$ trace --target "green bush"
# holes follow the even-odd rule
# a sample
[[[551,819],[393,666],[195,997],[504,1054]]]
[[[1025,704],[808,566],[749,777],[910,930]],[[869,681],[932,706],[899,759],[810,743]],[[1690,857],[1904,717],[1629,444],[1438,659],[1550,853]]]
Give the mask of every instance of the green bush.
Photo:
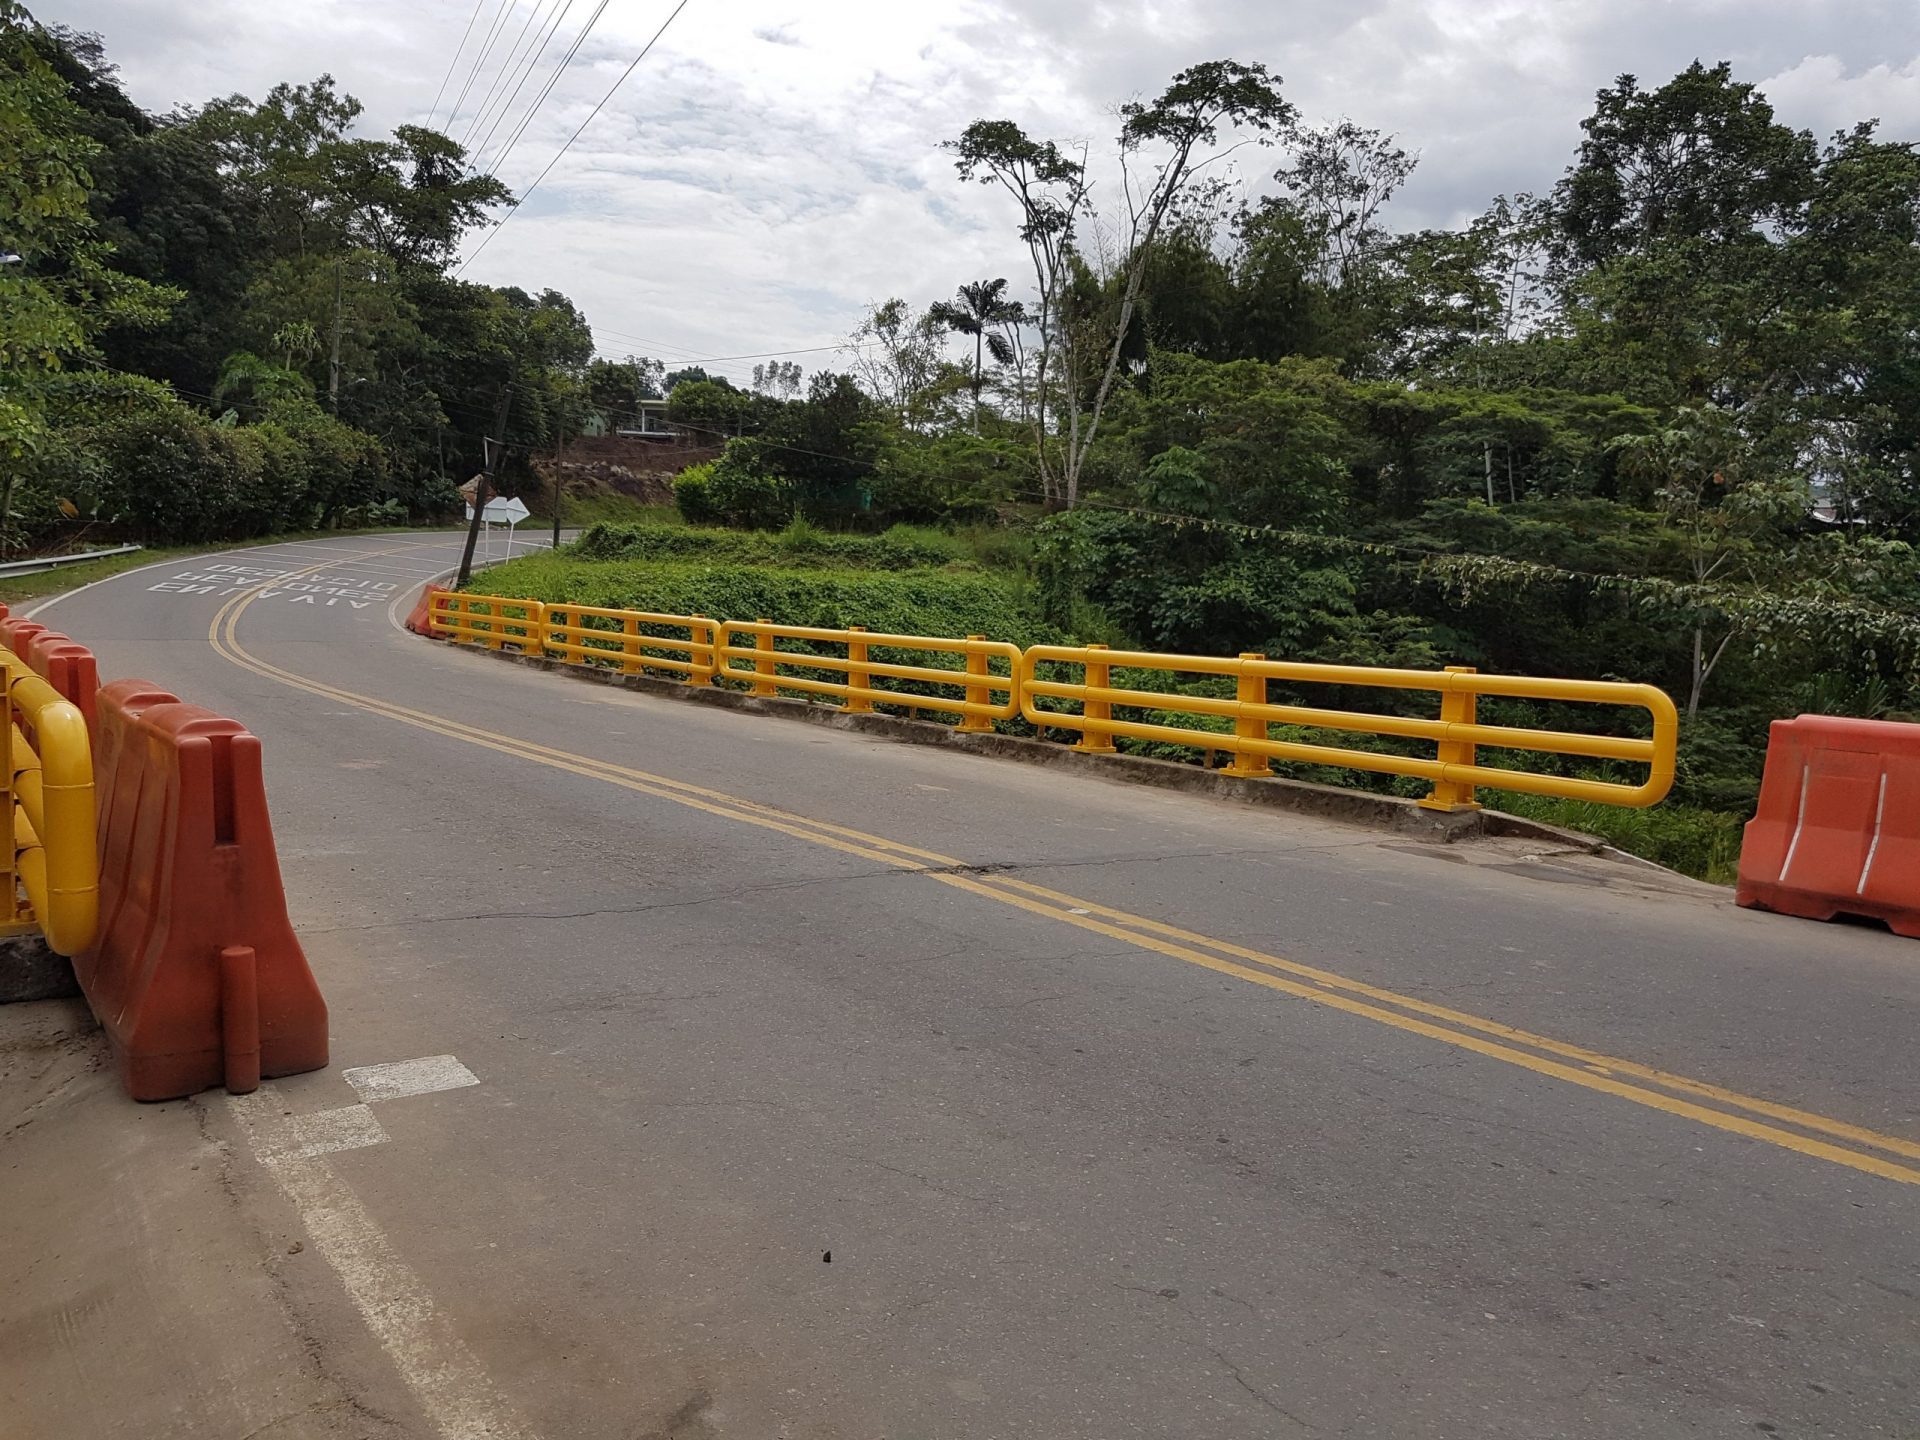
[[[924,571],[889,574],[821,569],[789,569],[691,564],[682,562],[586,561],[570,556],[542,553],[516,559],[477,576],[472,587],[478,593],[677,614],[700,614],[725,621],[770,618],[785,624],[834,628],[859,625],[871,630],[948,637],[977,633],[1023,645],[1046,637],[1003,585],[985,576]]]
[[[689,467],[680,472],[673,482],[675,504],[683,518],[690,524],[701,525],[710,524],[718,519],[712,495],[713,462]],[[604,530],[611,527],[596,525],[593,530]]]
[[[808,523],[792,524],[778,534],[685,526],[595,524],[568,548],[571,555],[590,560],[701,560],[733,564],[899,570],[935,568],[962,563],[963,548],[951,537],[941,532],[897,526],[880,536],[833,534]]]

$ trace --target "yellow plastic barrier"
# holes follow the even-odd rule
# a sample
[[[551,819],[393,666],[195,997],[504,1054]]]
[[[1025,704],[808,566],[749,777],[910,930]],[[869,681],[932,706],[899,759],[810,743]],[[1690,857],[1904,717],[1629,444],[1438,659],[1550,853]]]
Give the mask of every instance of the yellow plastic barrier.
[[[98,864],[94,778],[90,738],[83,714],[11,652],[0,650],[6,681],[0,740],[6,751],[5,769],[12,798],[12,871],[51,950],[72,957],[92,944],[98,924]],[[16,909],[6,931],[34,928]]]
[[[497,650],[511,643],[523,653],[539,650],[546,606],[536,600],[512,599],[447,591],[430,594],[429,623],[435,637]]]
[[[976,635],[964,640],[867,632],[861,628],[833,629],[781,625],[764,620],[726,623],[720,630],[718,675],[749,684],[751,694],[772,696],[784,690],[841,699],[844,711],[871,712],[876,703],[961,715],[960,731],[990,731],[995,720],[1011,720],[1019,711],[1020,649]],[[963,657],[963,670],[870,659],[874,648]],[[912,693],[876,685],[878,679],[910,681],[961,690],[961,697]],[[778,649],[781,640],[842,647],[844,656]],[[824,679],[794,671],[825,672],[842,678]],[[1005,673],[993,670],[995,660],[1005,663]]]
[[[1423,778],[1435,787],[1420,804],[1442,810],[1473,808],[1476,786],[1633,807],[1651,806],[1663,798],[1673,785],[1678,719],[1668,695],[1651,685],[1479,674],[1466,667],[1421,671],[1285,662],[1247,653],[1236,659],[1044,646],[1025,651],[1020,674],[1021,711],[1033,725],[1079,731],[1081,750],[1110,751],[1115,736],[1230,752],[1227,773],[1249,776],[1270,774],[1270,760],[1279,759]],[[1637,707],[1651,714],[1651,739],[1478,724],[1475,703],[1479,695]],[[1440,697],[1439,718],[1404,717],[1268,703],[1269,681],[1433,692]],[[1480,747],[1646,763],[1649,777],[1638,786],[1479,765],[1475,757]],[[1268,727],[1277,724],[1431,741],[1437,752],[1429,758],[1272,739]],[[1110,682],[1114,668],[1234,678],[1237,692],[1233,699],[1118,688]],[[1115,706],[1166,714],[1214,714],[1234,721],[1230,734],[1112,716]],[[1040,666],[1080,667],[1080,684],[1040,678]],[[1042,700],[1072,701],[1077,710],[1045,709]]]
[[[613,664],[626,674],[657,670],[682,677],[693,685],[710,684],[714,675],[717,622],[698,616],[681,616],[561,603],[545,604],[540,639],[546,652],[577,664]],[[686,629],[687,639],[643,633],[642,627]],[[615,629],[588,623],[595,619],[612,623]]]

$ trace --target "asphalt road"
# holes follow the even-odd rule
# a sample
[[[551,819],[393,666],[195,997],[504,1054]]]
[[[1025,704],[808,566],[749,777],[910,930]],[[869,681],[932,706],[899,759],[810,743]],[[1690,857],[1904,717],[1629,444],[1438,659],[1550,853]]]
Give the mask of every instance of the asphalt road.
[[[189,1347],[232,1287],[282,1314],[311,1385],[269,1420],[189,1370],[52,1434],[293,1435],[1121,1440],[1125,1437],[1920,1436],[1920,945],[1871,930],[1738,912],[1726,895],[1642,869],[1510,842],[1448,846],[592,686],[405,636],[393,621],[411,587],[453,563],[453,537],[393,536],[238,551],[113,578],[40,616],[96,648],[106,675],[140,675],[245,721],[266,743],[269,789],[293,915],[332,1005],[335,1065],[249,1102],[115,1109],[107,1132],[178,1112],[224,1159],[226,1258],[141,1301]],[[49,1426],[81,1402],[14,1389]],[[147,1145],[125,1164],[166,1172],[166,1148]],[[409,1072],[348,1070],[446,1056]]]

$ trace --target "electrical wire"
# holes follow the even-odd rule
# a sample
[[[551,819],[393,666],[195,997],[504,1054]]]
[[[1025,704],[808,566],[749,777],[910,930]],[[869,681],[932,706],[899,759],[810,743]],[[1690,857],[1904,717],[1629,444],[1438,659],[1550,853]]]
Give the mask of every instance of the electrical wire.
[[[497,40],[502,21],[508,12],[510,5],[517,4],[517,0],[501,0],[483,46],[477,54],[461,91],[447,117],[446,127],[449,132],[460,115],[461,110]]]
[[[456,277],[465,271],[539,186],[633,72],[691,0],[679,0],[674,8],[634,59],[535,179],[520,195],[514,206],[486,236],[455,272]]]
[[[599,0],[599,3],[543,85],[540,91],[499,151],[487,161],[485,168],[488,173],[497,176],[501,168],[533,121],[606,10],[610,0]]]
[[[518,35],[514,39],[484,98],[459,142],[463,149],[474,148],[469,144],[493,110],[494,101],[502,94],[502,88],[508,78],[522,63],[521,48],[537,19],[541,19],[549,4],[558,4],[558,0],[530,0],[527,16]],[[531,58],[527,57],[526,64],[531,69]]]
[[[492,144],[494,137],[511,112],[515,103],[559,27],[578,0],[565,0],[564,8],[557,6],[550,23],[526,58],[526,63],[512,92],[503,103],[486,133],[472,149],[476,152],[485,150]]]
[[[460,56],[463,52],[485,0],[476,0],[474,7],[460,41],[453,54],[429,112],[428,127],[432,127],[434,117],[444,96],[452,74],[457,67]]]

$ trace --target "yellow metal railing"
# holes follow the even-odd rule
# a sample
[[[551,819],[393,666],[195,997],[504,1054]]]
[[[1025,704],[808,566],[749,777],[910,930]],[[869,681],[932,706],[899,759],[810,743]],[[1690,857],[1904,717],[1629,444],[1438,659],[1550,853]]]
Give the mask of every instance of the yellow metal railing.
[[[429,606],[429,623],[434,636],[497,650],[511,644],[524,653],[539,649],[546,606],[536,600],[507,599],[449,591],[432,593]]]
[[[540,641],[545,651],[573,663],[608,665],[627,673],[659,671],[678,676],[695,685],[711,684],[716,667],[717,622],[698,616],[680,616],[560,603],[545,604]],[[653,633],[663,629],[686,630],[686,639]]]
[[[1638,808],[1659,803],[1674,782],[1678,719],[1670,698],[1651,685],[1480,674],[1466,666],[1426,671],[1286,662],[1251,653],[1234,658],[1113,651],[1101,646],[1021,648],[977,635],[963,639],[735,621],[456,593],[434,594],[429,613],[435,635],[498,650],[505,646],[631,673],[664,672],[698,685],[724,680],[760,696],[793,695],[837,701],[847,713],[871,712],[878,705],[957,715],[961,731],[979,733],[1020,717],[1039,728],[1078,733],[1077,750],[1112,753],[1118,738],[1227,753],[1226,774],[1269,776],[1273,760],[1282,760],[1417,778],[1433,787],[1419,803],[1442,811],[1475,808],[1475,789],[1488,788]],[[1480,696],[1639,709],[1649,715],[1648,735],[1624,735],[1479,723]],[[1272,702],[1269,686],[1274,683],[1433,693],[1437,715],[1410,716]],[[1480,763],[1480,752],[1488,749],[1645,765],[1647,776],[1639,785]],[[1115,686],[1115,669],[1233,680],[1232,697]],[[1345,732],[1431,745],[1431,754],[1352,748],[1293,735],[1275,739],[1274,726]],[[1232,723],[1219,731],[1178,723],[1178,717],[1213,716]]]
[[[98,863],[93,763],[88,728],[81,712],[10,651],[0,650],[0,665],[6,676],[0,743],[6,749],[4,768],[11,799],[13,839],[6,894],[12,906],[2,931],[16,933],[40,929],[53,951],[69,957],[86,949],[94,939],[98,918]]]
[[[840,699],[844,710],[855,713],[871,712],[876,703],[960,715],[960,730],[978,733],[1019,714],[1019,647],[976,635],[962,639],[873,633],[859,628],[835,629],[781,625],[763,619],[755,622],[729,622],[721,627],[718,676],[748,684],[753,695],[771,696],[783,691]],[[875,650],[958,657],[962,665],[950,667],[872,658]],[[902,681],[959,691],[959,695],[900,690],[875,682]],[[779,648],[782,641],[840,648],[843,655]]]
[[[1477,674],[1467,667],[1422,671],[1285,662],[1245,653],[1237,659],[1114,651],[1099,647],[1041,647],[1024,651],[1020,681],[1022,712],[1033,725],[1080,732],[1084,751],[1111,751],[1116,736],[1224,751],[1233,757],[1227,773],[1249,776],[1270,774],[1270,761],[1277,759],[1422,778],[1434,786],[1420,804],[1446,810],[1472,808],[1476,786],[1634,807],[1651,806],[1666,796],[1674,780],[1678,717],[1669,696],[1651,685]],[[1639,707],[1651,717],[1650,738],[1479,724],[1475,713],[1478,696]],[[1269,703],[1268,684],[1274,682],[1432,692],[1440,698],[1436,719]],[[1479,748],[1576,756],[1645,764],[1649,775],[1637,785],[1483,765],[1475,759]],[[1275,724],[1432,742],[1432,757],[1369,751],[1270,736]],[[1234,698],[1117,687],[1110,673],[1117,668],[1166,674],[1228,677],[1236,681]],[[1212,715],[1232,720],[1233,730],[1224,733],[1154,720],[1115,719],[1115,707],[1163,715]],[[1042,666],[1079,669],[1079,683],[1041,677]],[[1077,709],[1047,709],[1044,700],[1070,701]]]

